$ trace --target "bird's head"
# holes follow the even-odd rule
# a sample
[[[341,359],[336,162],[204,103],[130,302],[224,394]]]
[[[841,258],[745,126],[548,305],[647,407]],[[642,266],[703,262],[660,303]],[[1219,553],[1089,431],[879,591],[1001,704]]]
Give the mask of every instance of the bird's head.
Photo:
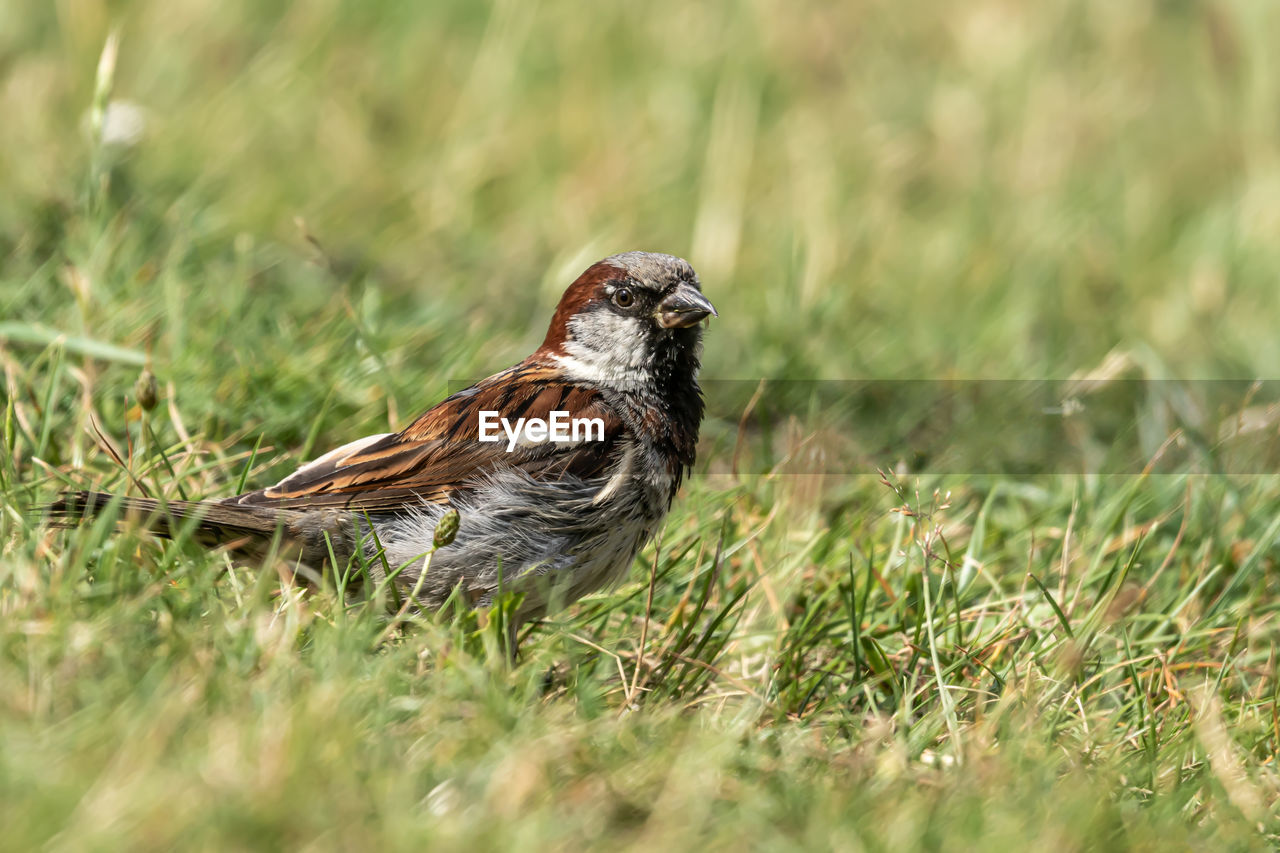
[[[687,261],[670,255],[637,251],[614,255],[591,266],[569,286],[560,301],[539,354],[556,362],[570,379],[621,389],[640,385],[660,386],[670,380],[692,379],[698,368],[703,319],[717,314],[710,301],[702,294],[698,277]]]

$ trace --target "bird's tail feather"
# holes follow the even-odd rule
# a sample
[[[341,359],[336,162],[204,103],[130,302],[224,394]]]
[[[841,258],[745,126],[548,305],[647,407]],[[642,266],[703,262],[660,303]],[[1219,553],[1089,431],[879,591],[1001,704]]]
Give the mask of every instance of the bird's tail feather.
[[[152,498],[129,497],[99,492],[80,491],[63,493],[55,501],[39,509],[40,514],[52,527],[73,528],[91,520],[113,505],[119,506],[124,518],[141,518],[154,534],[172,539],[185,527],[184,522],[194,519],[194,537],[205,545],[229,545],[240,550],[254,550],[280,533],[286,533],[291,513],[285,510],[231,505],[213,501],[162,501]]]

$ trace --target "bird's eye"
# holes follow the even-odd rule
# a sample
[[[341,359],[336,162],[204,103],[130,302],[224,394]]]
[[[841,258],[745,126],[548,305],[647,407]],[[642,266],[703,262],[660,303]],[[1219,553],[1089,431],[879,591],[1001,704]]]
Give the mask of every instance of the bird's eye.
[[[634,303],[635,299],[633,292],[629,288],[621,287],[614,291],[613,296],[614,303],[619,307],[624,308],[628,308]]]

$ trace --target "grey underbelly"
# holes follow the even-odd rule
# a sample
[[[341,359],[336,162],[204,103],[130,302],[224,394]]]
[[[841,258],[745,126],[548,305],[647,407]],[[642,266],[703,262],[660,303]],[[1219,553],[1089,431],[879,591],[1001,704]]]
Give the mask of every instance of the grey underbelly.
[[[461,517],[456,541],[433,552],[431,545],[437,521],[449,507],[426,504],[414,511],[372,519],[377,538],[367,537],[363,547],[376,577],[388,568],[396,573],[398,586],[418,589],[418,601],[429,607],[439,607],[458,588],[468,604],[486,607],[501,590],[512,590],[525,596],[519,611],[525,619],[540,615],[550,607],[566,605],[588,593],[614,584],[627,573],[637,551],[645,544],[660,519],[643,507],[616,498],[604,506],[593,506],[590,501],[599,490],[598,484],[566,482],[545,484],[520,480],[496,482],[456,505]],[[380,544],[385,560],[374,554]]]

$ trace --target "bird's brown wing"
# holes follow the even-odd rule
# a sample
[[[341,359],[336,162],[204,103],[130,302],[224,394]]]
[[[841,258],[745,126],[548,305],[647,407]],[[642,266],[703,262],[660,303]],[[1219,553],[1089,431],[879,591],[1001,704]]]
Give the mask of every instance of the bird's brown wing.
[[[270,487],[227,499],[227,503],[288,509],[337,508],[371,511],[389,511],[420,502],[445,503],[489,474],[512,467],[538,480],[570,476],[586,479],[605,475],[611,457],[627,428],[605,404],[595,389],[566,382],[545,365],[524,363],[447,398],[399,433],[368,437],[328,453]],[[552,411],[568,411],[573,418],[599,418],[603,423],[603,439],[572,443],[519,444],[509,453],[507,438],[499,427],[500,441],[479,441],[480,412],[494,411],[514,424],[519,417],[548,419]]]

